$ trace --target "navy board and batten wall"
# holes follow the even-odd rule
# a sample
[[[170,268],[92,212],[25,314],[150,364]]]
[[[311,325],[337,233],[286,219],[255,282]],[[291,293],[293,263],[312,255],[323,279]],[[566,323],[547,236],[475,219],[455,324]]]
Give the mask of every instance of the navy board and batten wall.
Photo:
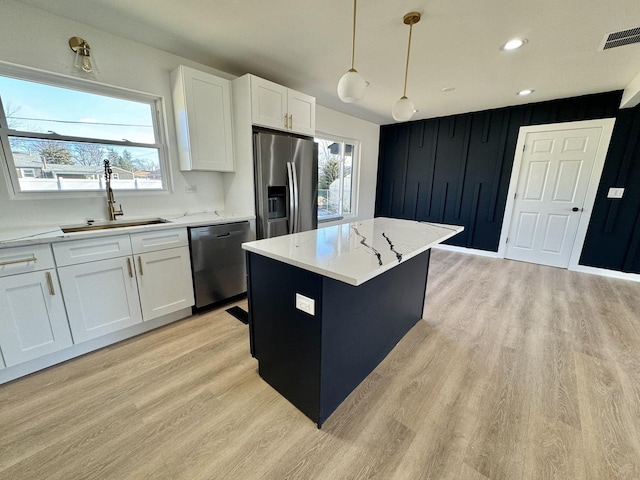
[[[640,107],[619,110],[622,91],[611,92],[463,114],[406,123],[381,126],[376,209],[376,215],[415,220],[464,225],[465,231],[445,243],[497,253],[507,199],[507,195],[520,127],[527,126],[615,117],[616,121],[580,261],[583,265],[631,273],[640,273]],[[608,187],[625,187],[623,199],[607,199]]]

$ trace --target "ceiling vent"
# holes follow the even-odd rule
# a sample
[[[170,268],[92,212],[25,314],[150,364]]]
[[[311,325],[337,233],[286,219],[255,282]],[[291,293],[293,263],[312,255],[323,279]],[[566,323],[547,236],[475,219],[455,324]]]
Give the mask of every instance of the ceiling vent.
[[[640,27],[636,27],[629,29],[625,30],[611,33],[606,35],[601,47],[601,50],[605,50],[613,48],[636,43],[640,43]]]

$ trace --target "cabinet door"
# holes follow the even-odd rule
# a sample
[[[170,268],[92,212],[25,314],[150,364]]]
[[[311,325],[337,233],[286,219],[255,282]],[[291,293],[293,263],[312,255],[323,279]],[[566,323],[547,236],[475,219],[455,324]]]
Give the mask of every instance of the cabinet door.
[[[45,270],[0,278],[0,345],[7,366],[15,365],[70,346],[72,342],[59,284],[55,269]]]
[[[146,253],[135,256],[136,270],[143,316],[144,320],[150,320],[194,305],[194,298],[189,251],[188,246]]]
[[[234,171],[234,162],[231,103],[230,81],[190,68],[182,66],[172,75],[174,109],[179,147],[180,166],[182,170]]]
[[[290,116],[290,129],[294,132],[311,136],[315,135],[315,98],[311,96],[288,89],[288,113]]]
[[[288,92],[287,88],[267,80],[252,76],[251,81],[252,115],[252,124],[283,130],[288,130],[287,105],[288,100],[287,98]]]
[[[141,322],[142,318],[135,275],[132,263],[132,257],[121,257],[88,263],[61,267],[58,271],[74,341],[77,343],[101,336]]]

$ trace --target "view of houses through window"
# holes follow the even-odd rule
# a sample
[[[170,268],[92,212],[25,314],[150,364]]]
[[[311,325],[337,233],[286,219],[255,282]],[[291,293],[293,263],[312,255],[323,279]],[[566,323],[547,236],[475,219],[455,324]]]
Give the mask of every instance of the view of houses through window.
[[[356,146],[358,142],[327,137],[318,137],[314,140],[318,143],[318,221],[327,221],[341,218],[346,215],[354,214],[352,195],[353,191],[354,161],[356,157]]]
[[[157,190],[164,188],[161,155],[162,146],[155,115],[158,99],[116,90],[107,95],[0,75],[0,140],[15,192],[87,191],[104,189],[104,160],[109,160],[113,173],[112,189]]]

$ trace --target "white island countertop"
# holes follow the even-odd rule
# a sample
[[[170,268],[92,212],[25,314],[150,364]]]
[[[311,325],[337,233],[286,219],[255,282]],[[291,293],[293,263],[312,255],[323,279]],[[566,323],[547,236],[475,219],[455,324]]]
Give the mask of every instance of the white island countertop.
[[[242,245],[245,250],[337,280],[356,286],[360,285],[401,263],[414,257],[464,230],[463,226],[456,226],[379,217],[370,220],[341,224],[304,232],[245,243]]]

